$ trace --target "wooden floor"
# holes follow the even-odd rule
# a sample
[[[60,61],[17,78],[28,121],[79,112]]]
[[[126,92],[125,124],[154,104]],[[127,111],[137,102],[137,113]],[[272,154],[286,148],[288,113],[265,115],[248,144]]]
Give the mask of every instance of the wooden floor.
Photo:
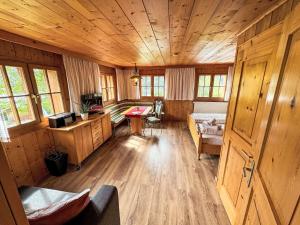
[[[147,137],[128,136],[126,125],[117,129],[117,135],[105,144],[86,161],[80,171],[72,171],[59,178],[49,177],[41,186],[74,192],[78,192],[86,188],[91,188],[93,194],[104,184],[111,184],[118,187],[120,199],[121,225],[128,225],[227,225],[229,222],[216,190],[215,176],[217,171],[218,157],[206,157],[200,161],[197,160],[195,148],[185,123],[166,123],[162,133],[157,129],[154,136],[150,138],[150,131],[145,132]]]

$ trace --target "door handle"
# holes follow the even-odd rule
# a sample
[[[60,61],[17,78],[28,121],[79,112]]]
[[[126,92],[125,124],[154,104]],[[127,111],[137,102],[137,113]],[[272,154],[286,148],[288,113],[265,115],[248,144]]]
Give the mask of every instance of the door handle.
[[[31,98],[34,99],[35,103],[38,104],[38,101],[39,95],[31,94]]]
[[[245,177],[247,177],[247,173],[250,172],[250,174],[247,180],[247,186],[250,187],[251,182],[253,175],[255,167],[255,162],[252,158],[251,161],[250,166],[246,166],[246,164],[244,165],[243,170],[243,177],[247,178]]]

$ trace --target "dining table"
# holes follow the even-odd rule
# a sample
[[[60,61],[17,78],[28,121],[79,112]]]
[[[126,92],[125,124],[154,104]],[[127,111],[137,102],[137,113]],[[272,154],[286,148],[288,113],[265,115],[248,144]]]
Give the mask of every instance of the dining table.
[[[126,118],[130,119],[130,124],[131,134],[141,135],[144,121],[143,118],[147,116],[153,109],[151,106],[133,106],[123,112],[122,114],[125,115]]]

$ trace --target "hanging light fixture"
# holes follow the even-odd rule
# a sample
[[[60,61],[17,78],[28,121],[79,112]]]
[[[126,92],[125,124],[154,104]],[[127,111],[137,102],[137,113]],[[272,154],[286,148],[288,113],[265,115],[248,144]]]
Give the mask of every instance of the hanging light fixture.
[[[135,62],[135,69],[133,74],[130,78],[132,81],[133,79],[134,85],[134,86],[138,86],[138,84],[140,77],[138,73],[137,67]]]

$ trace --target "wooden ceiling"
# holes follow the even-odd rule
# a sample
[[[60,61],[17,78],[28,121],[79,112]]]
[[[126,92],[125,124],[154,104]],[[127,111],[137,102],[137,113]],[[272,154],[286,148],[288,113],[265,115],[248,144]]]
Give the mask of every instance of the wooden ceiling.
[[[71,51],[83,54],[102,61],[121,66],[132,66],[135,62],[140,66],[163,65],[183,65],[203,63],[212,63],[233,62],[236,48],[236,34],[254,19],[281,0],[0,0],[0,29]]]

